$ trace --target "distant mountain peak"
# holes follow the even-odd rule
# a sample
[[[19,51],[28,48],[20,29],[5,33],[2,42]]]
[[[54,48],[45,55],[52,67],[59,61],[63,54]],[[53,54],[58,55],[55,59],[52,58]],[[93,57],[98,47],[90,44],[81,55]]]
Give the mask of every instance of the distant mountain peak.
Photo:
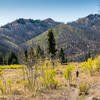
[[[91,14],[86,17],[100,17],[100,14]]]
[[[42,21],[49,22],[55,22],[52,18],[48,18]]]
[[[26,19],[20,18],[15,21],[19,24],[25,24],[25,20]]]
[[[46,21],[40,20],[35,20],[31,19],[19,18],[12,22],[7,24],[0,27],[0,50],[1,52],[11,50],[15,50],[15,49],[17,50],[15,46],[17,46],[19,48],[20,48],[19,45],[20,45],[29,40],[36,37],[37,36],[46,31],[50,28],[54,27],[59,24],[61,23],[56,22],[51,19],[50,18],[45,20]]]
[[[100,15],[98,14],[91,14],[87,16],[88,19],[93,21],[96,20],[100,20]]]

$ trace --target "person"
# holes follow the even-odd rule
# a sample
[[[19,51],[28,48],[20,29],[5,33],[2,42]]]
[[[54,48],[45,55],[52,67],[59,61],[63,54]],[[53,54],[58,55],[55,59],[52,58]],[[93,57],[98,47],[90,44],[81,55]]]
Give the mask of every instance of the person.
[[[79,71],[76,71],[76,76],[78,79],[79,75]]]

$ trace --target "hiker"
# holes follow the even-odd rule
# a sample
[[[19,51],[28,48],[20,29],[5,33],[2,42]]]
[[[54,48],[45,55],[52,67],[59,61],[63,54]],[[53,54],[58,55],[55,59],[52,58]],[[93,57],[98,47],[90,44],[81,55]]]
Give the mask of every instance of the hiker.
[[[76,76],[78,79],[79,75],[79,71],[76,71]]]

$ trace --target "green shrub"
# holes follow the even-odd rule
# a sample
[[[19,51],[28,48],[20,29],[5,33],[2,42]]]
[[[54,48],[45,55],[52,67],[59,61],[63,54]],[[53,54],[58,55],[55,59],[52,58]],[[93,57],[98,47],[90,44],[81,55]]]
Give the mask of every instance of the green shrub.
[[[56,73],[56,69],[51,69],[53,70],[49,70],[45,71],[44,76],[42,79],[42,81],[43,85],[47,88],[53,89],[57,89],[56,88],[58,84],[58,82],[55,78]]]
[[[80,95],[84,95],[88,94],[89,87],[86,83],[82,83],[79,88],[80,90]]]

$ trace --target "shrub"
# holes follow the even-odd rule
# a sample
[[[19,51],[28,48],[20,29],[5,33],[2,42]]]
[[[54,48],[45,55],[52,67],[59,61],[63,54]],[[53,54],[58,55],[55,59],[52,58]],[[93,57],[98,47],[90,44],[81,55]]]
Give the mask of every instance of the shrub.
[[[51,69],[53,70],[49,70],[45,71],[44,76],[42,79],[42,81],[43,85],[47,88],[53,89],[57,89],[56,88],[58,84],[58,82],[55,78],[56,73],[56,69]]]
[[[71,78],[71,70],[72,72],[75,68],[74,65],[67,65],[65,71],[64,72],[64,76],[66,80],[70,80]]]
[[[9,79],[7,81],[9,89],[9,93],[11,93],[12,85],[12,81],[13,80]]]
[[[93,59],[91,58],[89,58],[87,62],[83,62],[81,65],[84,71],[86,71],[86,69],[89,70],[89,71],[92,76],[94,72],[98,70],[99,66],[99,63],[98,59],[91,60]]]
[[[72,78],[71,73],[75,68],[74,65],[67,65],[65,71],[64,70],[64,75],[65,79],[69,81],[69,85],[70,87],[70,82]]]
[[[0,80],[0,91],[2,94],[3,96],[6,92],[6,88],[4,87],[3,80]]]
[[[80,90],[80,95],[87,95],[88,93],[89,87],[86,83],[82,83],[79,88]]]
[[[22,95],[23,94],[22,91],[20,91],[16,89],[12,91],[12,94],[15,95]]]

